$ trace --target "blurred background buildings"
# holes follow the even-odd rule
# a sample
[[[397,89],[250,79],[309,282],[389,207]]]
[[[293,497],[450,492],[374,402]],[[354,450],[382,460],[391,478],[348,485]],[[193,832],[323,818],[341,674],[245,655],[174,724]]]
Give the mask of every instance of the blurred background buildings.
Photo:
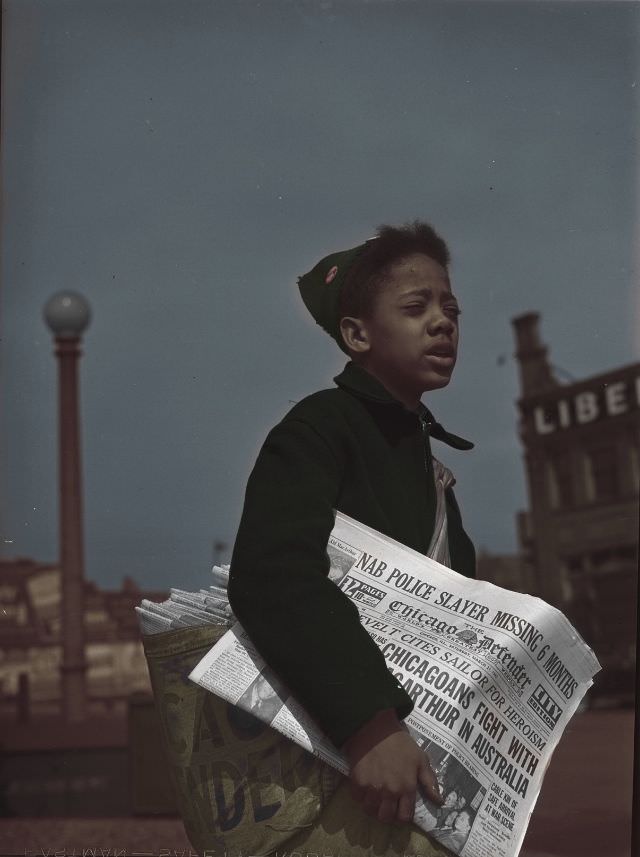
[[[634,595],[638,577],[638,496],[640,481],[640,363],[631,364],[584,379],[559,383],[539,335],[537,314],[528,314],[514,319],[521,390],[518,406],[530,509],[518,517],[520,542],[524,564],[533,571],[534,592],[566,613],[597,654],[603,669],[594,682],[593,697],[632,701],[634,689],[636,615]]]
[[[61,692],[60,671],[62,662],[61,571],[57,565],[40,563],[26,558],[0,560],[0,716],[27,722],[61,713]],[[148,674],[142,650],[134,606],[144,598],[161,602],[169,595],[163,592],[142,592],[130,578],[125,577],[120,590],[106,591],[90,581],[84,582],[84,621],[86,640],[88,715],[109,715],[123,717],[126,713],[130,693],[149,690]]]
[[[517,405],[529,508],[516,513],[519,553],[512,555],[479,554],[478,575],[505,587],[537,595],[563,611],[593,648],[604,670],[596,676],[590,699],[605,704],[632,703],[634,696],[636,617],[635,596],[638,574],[638,506],[640,478],[640,363],[634,363],[586,379],[561,381],[539,333],[539,314],[528,313],[513,319],[521,393]]]

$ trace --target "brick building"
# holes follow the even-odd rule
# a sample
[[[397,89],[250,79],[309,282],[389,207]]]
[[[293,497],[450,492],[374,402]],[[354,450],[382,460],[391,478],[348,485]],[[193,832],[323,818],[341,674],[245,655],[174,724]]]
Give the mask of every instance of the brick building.
[[[513,319],[520,378],[519,423],[529,495],[529,511],[518,515],[519,542],[525,559],[533,570],[536,593],[565,612],[595,651],[604,669],[595,689],[626,694],[632,689],[635,649],[635,616],[638,533],[638,499],[640,479],[640,364],[635,363],[576,382],[562,383],[556,378],[538,331],[539,314],[531,313]]]
[[[20,715],[23,719],[59,713],[61,703],[60,667],[62,662],[61,625],[61,571],[56,565],[37,563],[29,558],[0,559],[0,715]],[[128,696],[133,692],[151,690],[134,608],[144,597],[159,601],[168,597],[165,592],[141,592],[133,581],[125,577],[121,590],[105,591],[90,582],[84,581],[87,688],[90,710],[94,713],[106,712],[124,715]]]

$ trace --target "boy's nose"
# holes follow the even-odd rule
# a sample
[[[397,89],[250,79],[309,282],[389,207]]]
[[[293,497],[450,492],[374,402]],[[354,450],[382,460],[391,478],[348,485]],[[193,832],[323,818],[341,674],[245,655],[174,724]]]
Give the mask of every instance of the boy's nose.
[[[454,321],[442,312],[437,312],[433,318],[429,320],[429,332],[445,332],[450,334],[454,332],[456,328]]]

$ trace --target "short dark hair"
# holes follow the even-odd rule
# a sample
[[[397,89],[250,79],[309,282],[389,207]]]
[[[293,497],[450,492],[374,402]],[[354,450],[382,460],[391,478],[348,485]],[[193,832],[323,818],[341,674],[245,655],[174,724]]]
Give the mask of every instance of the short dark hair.
[[[357,258],[347,273],[338,299],[338,321],[347,316],[362,318],[370,317],[375,299],[384,283],[390,268],[393,264],[415,253],[422,253],[430,257],[447,270],[450,263],[450,255],[447,245],[430,224],[419,220],[415,220],[402,226],[381,225],[377,230],[376,237]]]

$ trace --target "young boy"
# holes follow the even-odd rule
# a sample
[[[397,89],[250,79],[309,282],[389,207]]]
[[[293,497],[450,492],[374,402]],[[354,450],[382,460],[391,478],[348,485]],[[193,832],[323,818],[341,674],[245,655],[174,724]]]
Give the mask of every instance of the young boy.
[[[316,321],[332,336],[351,361],[335,380],[336,388],[315,393],[297,403],[267,437],[248,482],[244,508],[231,563],[229,603],[263,657],[349,760],[351,795],[371,818],[383,823],[411,821],[417,788],[421,785],[432,800],[442,803],[434,774],[401,720],[412,710],[412,700],[387,668],[382,654],[361,624],[355,606],[328,577],[327,542],[338,510],[424,554],[431,555],[468,577],[475,576],[475,551],[463,528],[454,494],[445,481],[437,492],[430,443],[431,437],[458,449],[472,449],[472,444],[446,431],[420,402],[422,393],[448,385],[456,361],[460,312],[448,278],[449,253],[445,243],[429,225],[417,221],[407,227],[381,227],[377,236],[358,247],[329,255],[298,281],[302,299]],[[438,479],[444,476],[437,462]]]

